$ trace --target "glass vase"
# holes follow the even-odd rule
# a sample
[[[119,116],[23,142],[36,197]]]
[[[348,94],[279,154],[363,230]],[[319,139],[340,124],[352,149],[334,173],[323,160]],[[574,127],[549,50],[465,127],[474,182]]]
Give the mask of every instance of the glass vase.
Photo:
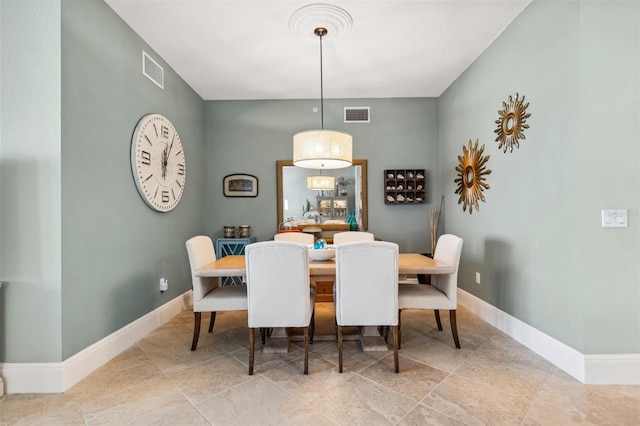
[[[349,223],[350,231],[357,231],[358,229],[358,223],[355,216],[355,211],[350,211],[349,214],[347,221],[348,225]]]

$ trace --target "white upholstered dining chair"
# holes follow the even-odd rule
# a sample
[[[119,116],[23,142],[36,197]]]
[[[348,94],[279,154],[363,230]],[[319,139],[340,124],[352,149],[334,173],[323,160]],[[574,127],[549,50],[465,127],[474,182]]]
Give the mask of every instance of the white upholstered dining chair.
[[[374,234],[368,232],[362,231],[346,231],[344,232],[338,232],[333,235],[333,245],[340,244],[351,242],[368,241],[374,241]],[[334,301],[335,299],[336,290],[334,285],[333,292]],[[337,338],[337,331],[336,329],[336,340]]]
[[[307,245],[313,245],[315,240],[314,235],[310,233],[300,232],[285,232],[281,233],[276,233],[274,236],[274,241],[285,241],[294,242]]]
[[[273,241],[267,241],[246,245],[245,250],[248,308],[249,346],[249,375],[253,374],[254,362],[255,328],[262,329],[280,327],[287,328],[304,327],[304,374],[308,374],[308,358],[310,335],[313,331],[315,294],[310,288],[308,250],[306,245],[291,242]]]
[[[213,331],[216,313],[220,311],[230,311],[247,310],[247,289],[246,285],[219,286],[219,277],[197,277],[194,272],[201,267],[216,260],[215,252],[212,240],[207,236],[195,236],[187,241],[186,245],[192,276],[194,323],[194,332],[191,350],[196,351],[200,330],[202,312],[210,312],[209,334]]]
[[[374,234],[368,232],[360,231],[347,231],[345,232],[338,232],[333,235],[333,244],[340,244],[348,242],[365,241],[374,241]]]
[[[343,326],[388,326],[392,328],[393,335],[394,365],[395,372],[399,373],[398,348],[398,269],[399,249],[397,244],[389,242],[371,241],[345,243],[336,245],[336,280],[335,305],[336,321],[338,329],[339,373],[343,371]]]
[[[282,233],[276,233],[274,236],[274,241],[282,241],[295,242],[300,244],[304,244],[308,246],[313,246],[315,241],[315,237],[312,233],[298,232],[286,232]],[[315,282],[311,282],[311,288],[313,292],[317,292],[317,286]]]
[[[459,265],[463,243],[463,238],[450,234],[444,234],[438,240],[433,260],[444,262],[454,266],[455,270],[452,274],[432,274],[430,285],[418,284],[400,284],[398,292],[399,310],[414,309],[434,310],[438,329],[442,332],[442,326],[439,313],[440,309],[449,310],[452,334],[456,348],[461,348],[458,335],[456,319],[457,297],[457,281]],[[401,312],[398,318],[401,324]],[[398,342],[401,343],[401,337]]]

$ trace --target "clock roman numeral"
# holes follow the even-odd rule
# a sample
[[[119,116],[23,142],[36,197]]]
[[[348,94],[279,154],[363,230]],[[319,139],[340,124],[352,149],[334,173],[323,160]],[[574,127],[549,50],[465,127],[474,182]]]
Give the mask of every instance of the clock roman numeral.
[[[177,174],[183,176],[185,175],[185,168],[184,164],[178,163],[177,165],[178,171],[177,169]]]
[[[141,159],[142,157],[141,163],[145,165],[150,165],[151,163],[151,153],[143,150],[141,154]]]
[[[169,192],[167,190],[163,190],[162,193],[162,202],[164,203],[168,203],[170,201],[169,196]]]
[[[162,125],[160,129],[161,133],[161,136],[165,138],[166,140],[168,137],[169,130],[167,126]]]

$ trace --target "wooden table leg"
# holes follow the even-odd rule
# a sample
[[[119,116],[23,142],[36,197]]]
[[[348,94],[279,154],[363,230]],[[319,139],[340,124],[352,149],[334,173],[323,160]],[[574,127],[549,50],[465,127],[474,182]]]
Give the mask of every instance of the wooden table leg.
[[[361,328],[360,333],[360,339],[363,351],[388,351],[387,343],[384,339],[380,334],[377,326],[366,326]]]
[[[287,332],[286,328],[278,327],[273,329],[270,337],[268,337],[265,345],[263,349],[263,353],[288,353],[290,339]]]

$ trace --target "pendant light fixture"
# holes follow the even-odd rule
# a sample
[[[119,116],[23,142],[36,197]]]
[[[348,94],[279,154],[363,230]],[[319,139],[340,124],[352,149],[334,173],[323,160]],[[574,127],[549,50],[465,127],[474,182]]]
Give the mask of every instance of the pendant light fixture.
[[[321,129],[299,132],[293,136],[293,162],[295,166],[306,168],[319,169],[335,169],[349,167],[352,163],[352,136],[348,133],[332,130],[324,130],[323,93],[322,40],[328,33],[327,29],[323,27],[318,27],[314,29],[314,34],[320,39],[320,81],[321,103]]]
[[[335,178],[332,176],[325,176],[321,175],[307,176],[307,189],[312,190],[335,190]]]

